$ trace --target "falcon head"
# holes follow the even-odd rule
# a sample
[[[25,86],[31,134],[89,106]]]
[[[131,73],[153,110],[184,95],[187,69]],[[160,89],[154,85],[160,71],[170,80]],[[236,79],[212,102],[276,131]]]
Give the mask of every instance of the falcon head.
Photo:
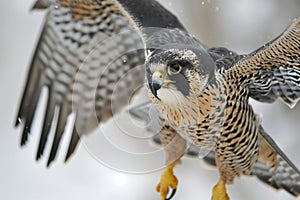
[[[159,100],[165,103],[183,102],[188,97],[192,97],[200,94],[207,85],[209,81],[214,78],[215,64],[213,60],[206,50],[200,46],[195,47],[193,46],[187,46],[169,45],[162,48],[154,50],[146,59],[146,70],[148,86],[153,95]]]

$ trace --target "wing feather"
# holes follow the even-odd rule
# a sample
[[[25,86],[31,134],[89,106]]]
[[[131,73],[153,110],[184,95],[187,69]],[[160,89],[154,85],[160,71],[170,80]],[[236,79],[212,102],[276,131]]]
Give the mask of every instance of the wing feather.
[[[295,19],[290,27],[278,37],[251,54],[242,59],[229,69],[227,74],[229,79],[244,80],[242,84],[248,84],[250,91],[250,96],[258,101],[267,102],[272,102],[279,98],[285,103],[291,107],[292,107],[296,104],[300,97],[300,17]]]
[[[42,155],[43,155],[45,147],[47,140],[51,127],[56,109],[56,101],[52,98],[54,98],[54,94],[51,92],[51,88],[49,94],[49,95],[46,107],[46,111],[45,113],[43,125],[41,134],[38,148],[36,158],[36,160],[39,160]]]
[[[67,162],[70,158],[71,156],[74,152],[80,140],[80,136],[75,127],[73,127],[73,129],[69,145],[67,153],[65,158],[65,162]]]
[[[47,166],[49,166],[54,159],[55,159],[58,149],[60,143],[66,126],[68,117],[69,115],[69,108],[68,102],[65,101],[61,107],[59,111],[57,124],[54,137],[52,144],[51,151],[47,162]]]
[[[118,95],[114,95],[117,85],[123,85],[122,92],[131,96],[137,85],[143,85],[144,79],[144,70],[141,66],[144,62],[144,47],[140,36],[112,0],[94,1],[81,1],[63,0],[55,1],[39,0],[35,7],[42,8],[48,7],[47,13],[44,24],[30,67],[15,126],[24,123],[23,134],[21,140],[21,145],[25,145],[33,125],[33,120],[36,114],[37,108],[44,87],[48,90],[46,110],[36,157],[38,159],[42,156],[49,139],[49,133],[54,135],[47,165],[49,166],[55,158],[67,124],[68,118],[71,113],[75,113],[75,119],[72,123],[73,130],[66,156],[66,161],[75,150],[81,136],[87,134],[97,127],[100,122],[107,120],[129,103],[128,99],[122,98]],[[119,107],[112,112],[111,104],[112,100]]]

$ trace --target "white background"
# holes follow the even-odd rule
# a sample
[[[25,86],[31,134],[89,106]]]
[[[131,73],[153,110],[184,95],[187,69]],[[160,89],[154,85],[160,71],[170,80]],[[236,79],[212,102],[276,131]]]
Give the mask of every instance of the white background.
[[[55,164],[48,170],[45,166],[45,159],[37,163],[34,159],[39,137],[37,125],[26,148],[19,147],[21,129],[14,129],[13,125],[31,56],[40,30],[44,12],[29,12],[33,1],[21,0],[6,1],[2,0],[0,4],[0,95],[0,126],[1,130],[0,139],[0,199],[18,200],[16,199],[31,200],[40,199],[45,200],[114,199],[158,199],[159,195],[155,191],[156,184],[159,179],[159,171],[151,174],[135,175],[130,175],[119,173],[103,165],[96,160],[81,145],[76,154],[66,165],[62,162],[64,154],[60,154]],[[263,0],[219,1],[213,0],[207,1],[193,0],[164,0],[164,4],[176,14],[188,28],[194,34],[204,43],[216,46],[225,46],[241,53],[249,53],[278,35],[290,24],[291,20],[300,14],[300,1],[296,0],[283,1],[279,0]],[[291,110],[280,102],[270,105],[254,103],[255,111],[263,115],[263,126],[296,165],[300,168],[300,130],[299,118],[300,114],[300,105]],[[182,164],[176,168],[176,174],[180,181],[177,193],[174,199],[190,200],[195,199],[210,199],[211,190],[218,178],[217,171],[204,169],[200,165],[198,160],[184,159]],[[294,199],[285,191],[278,192],[261,183],[255,178],[242,178],[236,180],[234,185],[227,188],[232,199]],[[36,121],[38,125],[40,114]],[[109,150],[105,154],[110,155]]]

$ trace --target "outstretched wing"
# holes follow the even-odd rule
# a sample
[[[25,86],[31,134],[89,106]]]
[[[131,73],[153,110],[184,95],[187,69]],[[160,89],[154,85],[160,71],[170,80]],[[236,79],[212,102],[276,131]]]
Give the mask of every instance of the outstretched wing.
[[[272,102],[279,98],[285,103],[291,107],[292,107],[296,104],[300,97],[300,17],[295,19],[291,26],[277,38],[251,54],[242,59],[229,69],[227,75],[234,79],[238,79],[249,85],[250,92],[250,96],[258,101],[267,102]]]
[[[24,123],[21,145],[25,145],[32,127],[33,120],[36,114],[37,105],[45,87],[47,92],[47,102],[43,125],[36,157],[37,161],[43,155],[48,136],[51,131],[55,133],[49,158],[48,165],[54,160],[70,113],[75,113],[75,120],[73,124],[73,132],[66,158],[68,159],[77,146],[80,136],[88,133],[97,127],[100,122],[108,119],[115,113],[119,111],[128,104],[128,100],[137,88],[144,83],[144,50],[141,38],[130,23],[128,18],[124,16],[116,5],[111,0],[87,1],[60,0],[56,2],[41,0],[35,7],[43,8],[49,5],[43,29],[32,60],[18,114],[16,124]]]

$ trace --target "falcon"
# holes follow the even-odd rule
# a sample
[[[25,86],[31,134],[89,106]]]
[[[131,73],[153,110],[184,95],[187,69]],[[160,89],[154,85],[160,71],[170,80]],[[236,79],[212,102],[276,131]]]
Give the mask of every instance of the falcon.
[[[226,189],[226,184],[233,184],[235,178],[255,173],[259,176],[264,176],[257,171],[256,165],[263,165],[268,171],[262,179],[276,188],[283,188],[295,196],[300,195],[300,172],[284,154],[262,127],[260,120],[255,114],[249,102],[250,97],[263,102],[273,102],[278,98],[291,107],[296,104],[300,96],[300,18],[297,18],[287,30],[276,39],[249,55],[240,56],[224,48],[206,48],[192,36],[178,28],[154,32],[146,41],[152,51],[147,55],[145,64],[149,96],[158,111],[161,125],[161,139],[167,154],[167,165],[162,174],[157,189],[161,195],[161,199],[166,199],[169,188],[176,189],[178,181],[174,174],[173,169],[183,155],[189,143],[201,148],[214,151],[215,163],[218,169],[220,177],[218,183],[214,186],[212,200],[229,199]]]
[[[26,144],[41,94],[46,90],[47,102],[43,126],[36,158],[40,159],[43,154],[50,130],[54,129],[55,133],[47,165],[54,161],[69,115],[74,114],[73,132],[66,158],[67,160],[75,149],[81,136],[89,133],[101,123],[109,119],[128,104],[128,98],[135,94],[137,85],[142,85],[145,78],[150,100],[157,107],[161,128],[161,140],[166,152],[166,166],[162,173],[157,189],[161,199],[171,199],[177,188],[178,180],[172,171],[181,158],[192,146],[210,152],[205,159],[209,160],[217,166],[220,175],[218,183],[213,187],[212,200],[230,199],[225,189],[227,184],[232,184],[235,178],[245,175],[255,175],[264,182],[276,188],[282,188],[297,197],[300,193],[300,172],[265,131],[249,103],[249,98],[269,103],[279,99],[291,107],[295,105],[300,96],[300,18],[294,20],[290,27],[275,39],[249,55],[239,55],[225,48],[211,48],[203,44],[196,38],[188,33],[184,27],[174,15],[154,0],[59,0],[54,2],[45,0],[36,2],[35,8],[47,8],[48,11],[42,32],[33,57],[15,125],[24,124],[21,145]],[[167,197],[169,189],[173,189],[172,195]]]

